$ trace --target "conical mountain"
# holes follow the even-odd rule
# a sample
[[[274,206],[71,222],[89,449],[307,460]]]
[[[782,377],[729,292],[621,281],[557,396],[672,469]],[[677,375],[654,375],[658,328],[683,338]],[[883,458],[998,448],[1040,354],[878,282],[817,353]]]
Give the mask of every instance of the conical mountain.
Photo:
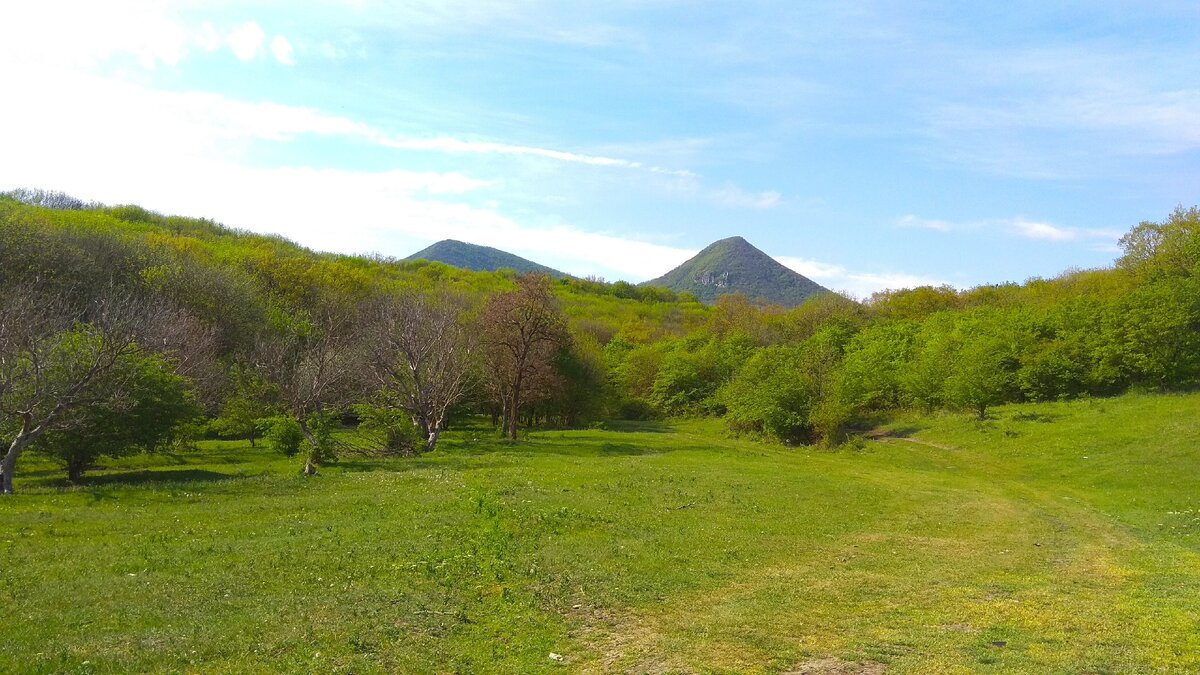
[[[476,271],[495,271],[501,269],[511,269],[519,273],[539,273],[558,278],[567,276],[562,272],[495,248],[447,239],[438,242],[404,259],[434,261],[461,268]]]
[[[677,292],[691,292],[702,302],[713,303],[720,294],[741,293],[753,301],[764,301],[788,307],[799,305],[808,297],[828,290],[804,276],[786,267],[758,249],[741,237],[736,236],[714,242],[694,257],[668,273],[642,285],[667,287]]]

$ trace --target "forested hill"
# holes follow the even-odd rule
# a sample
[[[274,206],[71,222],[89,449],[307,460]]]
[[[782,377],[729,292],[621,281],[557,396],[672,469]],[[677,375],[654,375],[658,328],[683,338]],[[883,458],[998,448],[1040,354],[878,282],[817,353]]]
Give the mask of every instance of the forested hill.
[[[439,262],[459,268],[477,271],[495,271],[507,269],[520,273],[531,273],[544,274],[556,278],[568,276],[562,272],[495,248],[447,239],[438,242],[406,258],[407,261],[425,260]]]
[[[798,306],[811,296],[828,290],[804,276],[784,266],[742,238],[736,236],[714,242],[688,261],[659,278],[645,282],[643,286],[660,286],[679,292],[688,292],[704,302],[712,303],[722,294],[741,293],[753,301],[790,307]]]

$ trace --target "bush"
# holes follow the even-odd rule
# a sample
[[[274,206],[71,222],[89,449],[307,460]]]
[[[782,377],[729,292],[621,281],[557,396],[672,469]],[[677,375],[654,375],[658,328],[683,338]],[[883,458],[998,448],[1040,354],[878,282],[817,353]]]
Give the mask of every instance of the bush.
[[[298,423],[293,418],[280,416],[266,420],[267,428],[265,435],[269,445],[275,450],[289,457],[295,456],[299,451],[304,438]]]
[[[624,401],[619,407],[618,413],[619,419],[634,421],[645,421],[655,418],[655,410],[648,402],[638,399]]]
[[[360,420],[360,430],[380,436],[383,443],[382,454],[391,454],[412,455],[417,454],[418,449],[423,449],[425,441],[409,415],[401,411],[381,406],[368,404],[361,404],[354,407],[354,411]]]

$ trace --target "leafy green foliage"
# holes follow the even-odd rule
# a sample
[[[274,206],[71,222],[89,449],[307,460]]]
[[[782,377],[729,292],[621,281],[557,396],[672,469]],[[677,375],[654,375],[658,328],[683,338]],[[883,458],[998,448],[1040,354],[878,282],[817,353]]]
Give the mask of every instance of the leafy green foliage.
[[[416,455],[424,446],[426,441],[417,425],[413,423],[412,417],[406,413],[393,407],[367,403],[355,405],[354,410],[360,419],[359,430],[367,434],[375,435],[382,439],[382,450],[384,454]]]
[[[815,387],[807,372],[807,354],[803,347],[775,346],[757,350],[735,377],[721,390],[720,398],[726,409],[726,418],[731,428],[737,431],[749,431],[766,435],[793,443],[811,441],[813,434],[811,415],[815,402]]]
[[[107,387],[120,393],[69,411],[64,430],[51,431],[38,438],[32,445],[33,451],[52,457],[66,465],[70,480],[78,481],[84,470],[102,456],[117,457],[138,452],[153,452],[163,443],[172,440],[173,434],[180,425],[198,416],[201,412],[192,395],[190,384],[186,379],[174,373],[170,364],[156,356],[130,355],[104,377],[110,381],[121,380],[120,387],[109,383]],[[98,387],[106,388],[103,382]]]
[[[261,421],[262,428],[265,429],[265,437],[270,447],[276,451],[290,457],[297,455],[305,439],[298,423],[295,419],[289,416],[278,416]]]

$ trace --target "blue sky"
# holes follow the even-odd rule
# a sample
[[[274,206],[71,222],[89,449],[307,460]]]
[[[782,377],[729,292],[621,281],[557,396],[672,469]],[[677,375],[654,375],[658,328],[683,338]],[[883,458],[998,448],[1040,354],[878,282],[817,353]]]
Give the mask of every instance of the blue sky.
[[[1161,220],[1176,206],[1200,203],[1200,6],[1193,2],[956,3],[611,1],[602,3],[460,0],[261,2],[8,2],[0,11],[0,67],[8,102],[0,107],[0,189],[25,186],[63,190],[89,200],[133,203],[257,231],[276,232],[318,249],[403,256],[445,237],[496,246],[575,274],[639,281],[660,275],[715,239],[737,234],[822,284],[860,296],[885,288],[942,282],[965,288],[1112,264],[1120,235],[1142,220]]]

